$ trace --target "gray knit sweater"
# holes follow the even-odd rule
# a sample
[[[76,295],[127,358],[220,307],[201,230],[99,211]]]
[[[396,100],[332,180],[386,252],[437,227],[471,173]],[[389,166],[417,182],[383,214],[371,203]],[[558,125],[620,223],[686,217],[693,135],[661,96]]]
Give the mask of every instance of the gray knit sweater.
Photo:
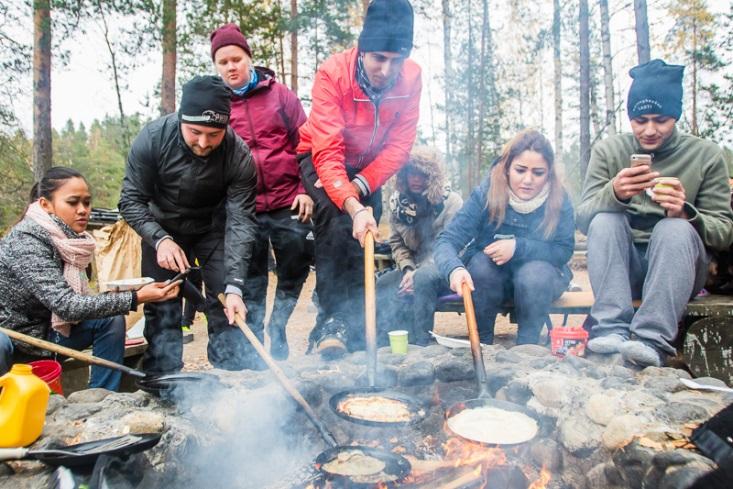
[[[27,218],[16,225],[0,243],[0,325],[41,339],[47,339],[50,326],[52,311],[65,320],[73,322],[89,319],[95,319],[123,314],[129,311],[132,305],[132,292],[126,292],[84,296],[75,293],[63,277],[63,262],[60,255],[52,243],[50,235],[38,224]],[[41,351],[16,341],[14,346],[24,353],[43,356]],[[61,226],[69,238],[77,236],[69,227]]]

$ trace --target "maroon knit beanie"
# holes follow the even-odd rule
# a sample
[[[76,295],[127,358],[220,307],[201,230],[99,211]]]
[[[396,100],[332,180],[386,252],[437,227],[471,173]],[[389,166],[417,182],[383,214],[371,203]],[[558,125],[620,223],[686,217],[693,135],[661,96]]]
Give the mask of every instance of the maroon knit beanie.
[[[251,59],[253,57],[247,41],[237,25],[233,23],[229,23],[222,26],[217,29],[210,35],[211,47],[211,54],[212,60],[214,60],[216,51],[220,48],[229,45],[234,45],[243,49]]]

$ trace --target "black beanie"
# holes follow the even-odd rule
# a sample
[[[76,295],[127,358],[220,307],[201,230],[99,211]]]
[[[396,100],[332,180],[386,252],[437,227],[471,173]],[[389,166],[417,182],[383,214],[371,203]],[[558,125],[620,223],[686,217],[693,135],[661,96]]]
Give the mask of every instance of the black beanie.
[[[679,121],[682,111],[682,101],[683,89],[682,84],[684,65],[669,65],[659,59],[655,59],[635,67],[630,70],[629,74],[633,80],[627,99],[627,112],[630,119],[647,114],[657,114],[671,117]]]
[[[381,51],[398,53],[405,56],[409,56],[413,45],[413,28],[414,18],[412,6],[407,0],[372,0],[368,6],[363,27],[358,42],[358,47],[361,52],[368,52]]]
[[[229,121],[231,106],[231,91],[219,76],[196,76],[183,86],[181,101],[178,113],[180,122],[222,128],[226,127]]]

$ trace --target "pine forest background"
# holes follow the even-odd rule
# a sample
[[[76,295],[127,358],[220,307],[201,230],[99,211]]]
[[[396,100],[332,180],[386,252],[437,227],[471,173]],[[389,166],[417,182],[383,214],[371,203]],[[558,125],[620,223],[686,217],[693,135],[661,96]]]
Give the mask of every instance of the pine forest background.
[[[424,84],[418,140],[443,150],[453,186],[465,194],[478,183],[506,140],[520,128],[537,127],[552,140],[569,190],[577,197],[592,143],[628,128],[625,106],[629,68],[652,57],[686,65],[684,109],[680,128],[729,147],[733,144],[733,1],[670,0],[412,0],[416,16],[414,57],[423,67]],[[367,0],[0,0],[0,232],[15,222],[24,208],[33,180],[52,165],[74,166],[90,179],[96,206],[115,208],[130,142],[146,122],[174,110],[183,83],[195,74],[214,73],[208,45],[210,31],[226,22],[237,22],[252,46],[255,64],[270,67],[284,83],[297,92],[308,111],[311,81],[318,65],[332,53],[355,44]],[[108,115],[84,124],[81,115],[53,128],[51,122],[53,103],[69,94],[51,91],[54,77],[77,55],[95,56],[95,66],[115,92]],[[133,93],[131,81],[144,64],[154,62],[160,67],[144,93]]]

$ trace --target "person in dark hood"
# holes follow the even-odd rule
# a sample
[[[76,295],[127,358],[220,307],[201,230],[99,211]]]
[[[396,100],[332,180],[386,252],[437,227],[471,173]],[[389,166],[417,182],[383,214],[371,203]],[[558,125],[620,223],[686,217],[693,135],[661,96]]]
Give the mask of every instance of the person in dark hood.
[[[256,204],[257,228],[252,257],[244,289],[244,297],[248,307],[248,323],[255,333],[261,337],[264,325],[268,279],[268,261],[270,244],[275,254],[277,282],[273,308],[268,326],[271,353],[275,359],[286,360],[289,352],[286,333],[286,325],[292,313],[313,260],[313,238],[310,220],[313,210],[313,200],[307,195],[301,181],[295,149],[299,141],[298,128],[307,120],[301,104],[295,94],[284,85],[275,80],[274,71],[253,65],[252,54],[248,41],[235,24],[225,24],[211,34],[211,55],[218,73],[232,90],[231,127],[249,146],[257,169],[258,181]]]
[[[425,146],[414,147],[407,163],[397,174],[396,191],[389,198],[391,231],[389,242],[396,268],[379,277],[377,284],[378,321],[380,343],[386,343],[385,331],[407,329],[410,343],[425,345],[430,341],[425,328],[415,328],[411,302],[421,299],[414,296],[414,277],[424,265],[433,263],[432,250],[434,239],[450,221],[462,205],[463,201],[459,194],[452,192],[446,184],[442,168],[442,158],[436,148]]]
[[[378,235],[377,224],[381,211],[381,186],[405,164],[416,137],[421,89],[421,68],[409,58],[413,43],[413,10],[408,0],[373,0],[368,7],[357,47],[333,55],[319,67],[313,85],[311,114],[300,130],[300,168],[306,190],[315,202],[314,220],[316,244],[315,256],[318,300],[322,311],[310,336],[311,344],[323,357],[335,357],[364,346],[363,295],[364,290],[362,245],[367,232]]]
[[[658,59],[633,67],[629,72],[633,80],[626,104],[632,132],[607,138],[593,146],[577,215],[579,229],[588,235],[588,271],[595,298],[591,311],[592,335],[587,348],[597,353],[620,353],[627,362],[640,366],[659,366],[676,353],[673,343],[687,303],[704,285],[711,250],[727,250],[733,241],[733,215],[724,153],[718,145],[678,131],[676,124],[682,114],[683,66],[671,65]],[[646,155],[647,163],[632,164],[632,155],[636,161]],[[633,299],[642,300],[639,310],[634,312]]]
[[[242,296],[255,233],[256,168],[249,149],[228,125],[231,105],[231,91],[218,76],[197,76],[184,85],[179,111],[162,117],[146,125],[133,143],[128,157],[119,204],[121,215],[142,238],[142,274],[158,280],[166,280],[189,268],[196,258],[200,264],[206,291],[206,313],[209,334],[208,359],[214,367],[230,370],[255,367],[248,359],[248,344],[243,334],[234,324],[235,314],[245,317],[247,312]],[[149,346],[142,361],[146,373],[159,374],[174,372],[182,368],[181,298],[145,306],[145,334]],[[222,308],[216,295],[226,293],[226,308]]]

